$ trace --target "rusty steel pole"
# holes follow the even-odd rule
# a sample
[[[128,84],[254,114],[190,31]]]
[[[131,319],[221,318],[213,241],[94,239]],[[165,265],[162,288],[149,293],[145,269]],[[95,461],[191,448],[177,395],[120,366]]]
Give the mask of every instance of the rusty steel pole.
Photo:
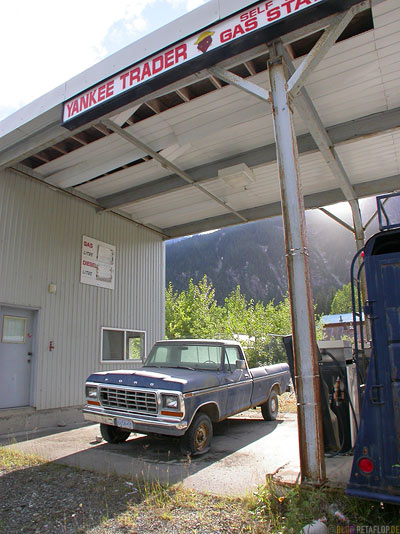
[[[270,50],[270,57],[268,68],[270,82],[277,156],[280,182],[282,209],[284,225],[289,291],[291,307],[297,401],[301,477],[303,482],[320,485],[326,480],[320,395],[320,384],[313,304],[306,233],[304,205],[299,176],[297,143],[294,129],[293,116],[287,92],[285,68],[283,58],[274,56],[274,49]]]

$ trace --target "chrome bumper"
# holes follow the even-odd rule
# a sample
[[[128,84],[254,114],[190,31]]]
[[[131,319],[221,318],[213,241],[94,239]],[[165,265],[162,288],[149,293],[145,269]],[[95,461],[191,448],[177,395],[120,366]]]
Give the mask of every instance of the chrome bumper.
[[[152,433],[175,436],[180,436],[184,434],[188,427],[188,422],[181,420],[175,420],[172,418],[158,418],[160,417],[151,418],[137,414],[133,416],[128,414],[125,412],[113,412],[111,413],[103,409],[98,410],[91,407],[85,406],[83,410],[83,414],[85,420],[108,425],[117,426],[116,418],[131,422],[132,426],[131,432],[145,433]]]

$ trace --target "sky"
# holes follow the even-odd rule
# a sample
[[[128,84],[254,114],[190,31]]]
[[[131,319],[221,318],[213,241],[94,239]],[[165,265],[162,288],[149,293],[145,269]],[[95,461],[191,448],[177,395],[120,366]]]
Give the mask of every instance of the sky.
[[[52,0],[14,0],[10,2],[3,0],[0,6],[0,18],[2,25],[0,36],[0,70],[3,82],[0,86],[0,120],[76,75],[99,61],[143,36],[205,3],[205,0],[73,0],[63,3]]]

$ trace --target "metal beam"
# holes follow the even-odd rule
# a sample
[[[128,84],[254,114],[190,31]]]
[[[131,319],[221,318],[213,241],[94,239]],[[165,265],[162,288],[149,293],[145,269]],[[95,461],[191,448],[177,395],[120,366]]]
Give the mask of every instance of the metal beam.
[[[105,118],[102,122],[121,137],[152,157],[163,167],[173,172],[185,181],[220,205],[225,209],[229,211],[239,218],[243,222],[247,222],[247,219],[241,215],[228,204],[211,193],[206,189],[191,178],[189,174],[182,170],[160,154],[151,149],[151,148],[110,120]]]
[[[343,191],[347,200],[351,201],[357,198],[350,180],[346,172],[334,146],[310,98],[303,88],[295,101],[295,105],[302,119],[308,128],[318,148]]]
[[[333,144],[341,144],[376,135],[393,129],[400,130],[400,107],[393,110],[378,113],[362,118],[332,126],[326,130]],[[275,143],[268,145],[230,157],[186,170],[193,180],[203,183],[209,180],[214,180],[218,175],[219,169],[242,163],[246,163],[251,168],[268,164],[276,161],[276,150]],[[126,205],[152,197],[187,186],[185,181],[175,174],[152,181],[140,186],[136,186],[98,199],[101,204],[108,208]],[[310,134],[305,134],[297,137],[298,150],[300,154],[312,153],[319,149]]]
[[[224,81],[229,84],[234,86],[255,97],[265,102],[270,102],[270,96],[269,92],[265,89],[227,70],[220,67],[213,67],[208,69],[208,72],[212,75]]]
[[[141,104],[137,105],[132,106],[125,110],[110,118],[113,122],[121,126],[138,110],[141,105]]]
[[[287,89],[289,96],[293,98],[297,95],[309,76],[319,64],[357,13],[364,10],[369,6],[369,2],[363,2],[363,3],[352,7],[347,11],[336,16],[331,24],[317,42],[291,77],[287,83]]]
[[[290,44],[294,42],[316,33],[329,27],[337,17],[337,13],[329,15],[323,19],[318,20],[300,28],[298,28],[282,36],[281,40],[285,45]],[[368,2],[364,9],[368,9],[370,6]],[[385,0],[377,0],[380,2]],[[365,2],[362,3],[365,4]]]
[[[355,232],[354,228],[338,217],[336,216],[328,210],[322,207],[323,208],[319,208],[320,211],[325,214],[333,220],[354,234]]]

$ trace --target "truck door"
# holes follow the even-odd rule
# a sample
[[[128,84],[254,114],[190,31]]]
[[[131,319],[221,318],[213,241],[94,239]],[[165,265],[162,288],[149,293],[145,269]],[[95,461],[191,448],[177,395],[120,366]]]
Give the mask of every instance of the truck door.
[[[244,369],[236,369],[236,360],[240,360],[245,361],[243,354],[235,345],[231,347],[225,347],[224,362],[224,370],[223,385],[227,388],[226,414],[233,414],[249,407],[252,393],[252,381],[247,367]]]

